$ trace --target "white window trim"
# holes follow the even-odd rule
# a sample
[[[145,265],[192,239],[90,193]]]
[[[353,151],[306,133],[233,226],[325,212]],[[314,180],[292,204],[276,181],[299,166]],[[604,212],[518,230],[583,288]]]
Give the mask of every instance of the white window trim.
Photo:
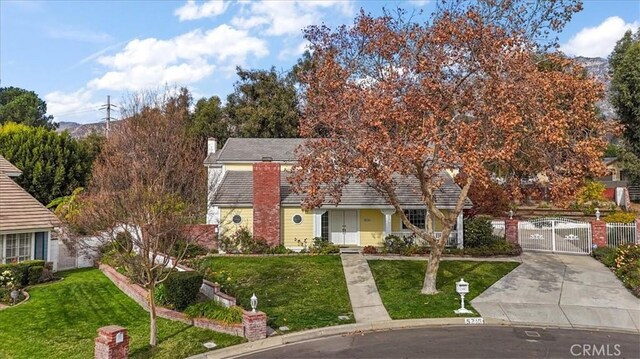
[[[304,221],[304,216],[300,215],[302,214],[297,213],[295,214],[291,217],[291,219],[293,224],[296,225],[301,225]],[[294,219],[296,216],[300,216],[301,220],[299,223],[296,223]]]
[[[6,264],[7,252],[7,248],[6,243],[7,235],[13,234],[17,234],[17,235],[26,233],[30,233],[30,252],[28,260],[33,260],[35,257],[35,232],[20,231],[22,232],[8,233],[4,234],[0,234],[0,247],[1,251],[0,256],[0,264]],[[18,245],[18,257],[20,257],[19,252],[19,242]]]

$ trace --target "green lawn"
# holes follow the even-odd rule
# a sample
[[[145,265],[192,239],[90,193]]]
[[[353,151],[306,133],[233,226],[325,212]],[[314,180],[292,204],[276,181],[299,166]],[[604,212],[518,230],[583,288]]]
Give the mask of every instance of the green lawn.
[[[254,291],[259,301],[257,309],[267,313],[270,327],[277,329],[282,326],[288,326],[291,331],[349,323],[354,322],[353,315],[341,262],[340,256],[279,256],[275,257],[218,257],[208,258],[199,264],[200,269],[210,268],[215,272],[225,271],[225,278],[230,277],[229,294],[236,296],[239,304],[245,308],[250,308],[250,298]],[[348,315],[351,320],[338,320],[339,315]],[[206,275],[211,280],[215,279],[210,275]]]
[[[206,351],[202,344],[212,340],[220,347],[236,344],[244,341],[244,339],[189,326],[179,322],[158,319],[158,331],[159,345],[152,351],[148,346],[149,319],[146,311],[124,294],[97,269],[85,269],[58,273],[64,280],[31,288],[29,292],[32,297],[29,301],[18,306],[0,311],[0,358],[91,358],[94,354],[94,341],[99,327],[113,324],[127,327],[131,336],[129,356],[133,358],[180,358]]]
[[[515,262],[448,261],[442,261],[439,267],[437,285],[439,293],[435,295],[425,295],[420,292],[422,287],[426,269],[427,261],[395,260],[369,260],[369,265],[373,274],[384,305],[392,319],[425,318],[450,317],[456,316],[454,310],[460,308],[460,297],[455,290],[455,283],[462,278],[470,284],[470,293],[465,296],[465,307],[474,310],[468,302],[477,296],[494,283],[519,265]]]

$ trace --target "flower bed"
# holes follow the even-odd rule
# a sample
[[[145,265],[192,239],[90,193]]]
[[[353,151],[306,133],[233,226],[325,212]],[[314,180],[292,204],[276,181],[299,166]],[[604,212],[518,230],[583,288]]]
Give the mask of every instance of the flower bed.
[[[629,288],[634,295],[640,298],[640,244],[625,244],[616,248],[606,247],[597,248],[593,250],[593,256],[598,260],[611,269],[627,288]]]

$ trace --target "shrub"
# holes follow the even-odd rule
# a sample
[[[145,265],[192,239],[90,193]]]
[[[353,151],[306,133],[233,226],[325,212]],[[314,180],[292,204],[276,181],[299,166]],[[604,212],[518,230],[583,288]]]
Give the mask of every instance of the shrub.
[[[238,306],[226,307],[212,300],[200,303],[192,304],[183,311],[190,318],[197,318],[202,317],[219,321],[226,324],[237,323],[242,323],[243,312],[242,308]]]
[[[366,245],[368,246],[363,247],[362,252],[365,254],[377,254],[377,252],[378,252],[376,247],[370,245]]]
[[[163,283],[166,289],[168,304],[173,306],[177,310],[183,310],[196,301],[198,293],[203,281],[203,276],[196,272],[172,272]]]
[[[614,267],[615,263],[616,252],[616,248],[610,247],[597,247],[592,252],[592,256],[596,259],[601,262],[606,266],[612,268]]]
[[[491,246],[497,239],[493,234],[493,228],[490,221],[487,217],[477,216],[477,217],[466,219],[464,221],[464,244],[465,248],[471,248]]]
[[[23,287],[29,284],[29,267],[40,266],[45,266],[45,261],[41,260],[29,260],[27,261],[0,265],[0,272],[3,272],[7,270],[11,271],[13,273],[14,281],[18,287]]]
[[[635,213],[631,212],[624,212],[618,211],[609,214],[603,218],[603,222],[604,221],[608,223],[631,223],[635,222],[636,218],[636,217]]]
[[[130,253],[133,249],[133,240],[131,234],[128,232],[120,232],[116,234],[115,240],[113,243],[113,248],[119,252],[124,253]]]
[[[622,281],[636,296],[640,296],[640,245],[636,244],[627,244],[619,246],[616,250],[616,254],[614,266],[615,273]]]
[[[483,246],[467,248],[462,249],[462,254],[481,257],[486,256],[504,255],[509,256],[516,256],[521,255],[522,249],[520,245],[516,243],[512,243],[505,240],[494,240],[491,244]]]
[[[184,240],[179,240],[173,247],[170,254],[176,258],[184,253],[182,258],[187,259],[191,259],[200,256],[206,255],[209,251],[208,249],[202,246],[195,243],[189,243]]]
[[[414,242],[414,238],[413,234],[405,236],[399,236],[390,234],[386,236],[383,242],[383,252],[387,253],[408,255],[412,250],[411,248],[415,246]]]
[[[286,248],[283,244],[279,244],[278,246],[267,249],[266,253],[269,254],[289,254],[294,252],[290,249]]]
[[[39,283],[43,273],[45,269],[44,266],[33,266],[28,268],[28,283],[29,285],[33,285]]]
[[[320,237],[314,237],[312,246],[309,249],[309,253],[314,254],[323,255],[339,253],[341,248],[328,240]]]
[[[154,298],[155,302],[157,305],[165,307],[169,305],[166,287],[162,282],[161,284],[157,285],[154,292]]]
[[[267,253],[270,249],[270,247],[264,239],[260,238],[254,238],[247,228],[241,227],[230,236],[222,236],[219,241],[220,249],[228,253],[260,254]]]

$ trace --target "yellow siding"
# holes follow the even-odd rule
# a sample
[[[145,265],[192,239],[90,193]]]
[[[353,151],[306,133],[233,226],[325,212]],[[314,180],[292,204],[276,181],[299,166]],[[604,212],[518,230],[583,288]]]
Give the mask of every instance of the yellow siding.
[[[360,246],[368,246],[366,245],[378,246],[382,245],[384,225],[384,216],[379,209],[367,209],[365,210],[360,210],[359,217],[360,215],[360,221],[359,225],[360,229]]]
[[[249,163],[233,163],[229,164],[225,164],[224,166],[227,171],[252,171],[253,167],[253,164]],[[293,165],[281,165],[281,170],[283,171],[288,170],[286,171],[291,170],[292,166]]]
[[[313,229],[313,213],[309,212],[305,212],[300,208],[283,208],[281,211],[281,225],[282,237],[284,241],[284,245],[288,247],[297,247],[301,245],[295,239],[302,240],[307,239],[307,243],[311,244],[314,236]],[[295,224],[292,219],[295,214],[301,215],[303,219],[300,224]]]
[[[251,232],[253,232],[253,209],[249,207],[245,208],[221,208],[220,213],[221,216],[220,221],[224,236],[225,235],[232,235],[235,231],[241,227],[247,228]],[[237,214],[243,218],[240,224],[234,224],[232,221],[233,216]]]

